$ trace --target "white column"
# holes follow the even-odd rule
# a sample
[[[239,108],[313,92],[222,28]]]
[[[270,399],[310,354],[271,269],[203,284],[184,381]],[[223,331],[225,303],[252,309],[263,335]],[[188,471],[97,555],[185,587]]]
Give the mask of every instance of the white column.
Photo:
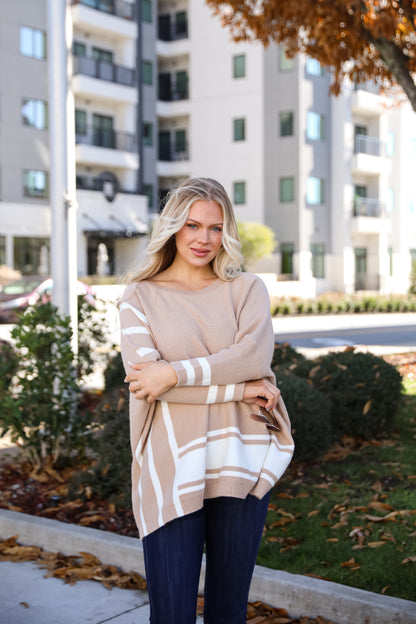
[[[76,248],[76,235],[74,238],[74,223],[76,232],[75,203],[75,176],[73,115],[74,117],[73,95],[68,92],[68,58],[67,49],[71,50],[72,41],[67,39],[71,34],[71,29],[67,24],[67,0],[47,0],[48,67],[49,105],[50,165],[51,244],[51,266],[54,285],[53,292],[53,302],[63,314],[71,315],[73,334],[73,350],[77,351]]]

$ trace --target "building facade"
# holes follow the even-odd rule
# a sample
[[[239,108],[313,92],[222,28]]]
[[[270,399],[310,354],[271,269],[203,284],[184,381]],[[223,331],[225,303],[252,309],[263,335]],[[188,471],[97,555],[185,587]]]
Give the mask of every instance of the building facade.
[[[140,95],[137,67],[137,46],[139,25],[135,1],[71,0],[68,4],[68,21],[72,29],[72,75],[68,75],[68,84],[74,95],[75,105],[75,144],[78,238],[78,274],[120,273],[127,269],[143,248],[148,227],[148,202],[145,192],[147,179],[140,168],[138,103]],[[43,0],[17,0],[12,3],[5,3],[1,13],[0,61],[1,65],[0,83],[0,165],[1,187],[0,216],[0,262],[26,273],[50,273],[51,212],[49,198],[50,169],[48,115],[48,42],[47,3]],[[154,184],[155,168],[148,175]]]
[[[169,189],[186,176],[205,176],[220,179],[232,198],[238,220],[261,222],[273,228],[278,244],[275,253],[251,268],[271,276],[268,283],[275,293],[309,296],[325,291],[356,291],[407,292],[411,265],[416,263],[416,193],[412,178],[416,163],[416,115],[407,102],[398,107],[371,85],[345,85],[340,97],[329,96],[330,77],[315,60],[300,55],[291,60],[275,45],[265,49],[258,43],[234,43],[202,0],[73,0],[70,5],[73,28],[73,90],[75,98],[77,189],[79,232],[79,274],[95,273],[98,243],[105,243],[112,273],[122,271],[142,250],[147,226],[158,212]],[[50,215],[46,195],[48,166],[47,89],[47,52],[42,53],[42,33],[46,30],[44,0],[17,0],[1,14],[1,143],[0,262],[25,269],[22,248],[38,250],[48,245]]]

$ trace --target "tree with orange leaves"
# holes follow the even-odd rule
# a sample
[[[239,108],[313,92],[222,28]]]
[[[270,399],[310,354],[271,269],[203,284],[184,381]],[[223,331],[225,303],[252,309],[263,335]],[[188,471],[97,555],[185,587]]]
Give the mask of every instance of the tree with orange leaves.
[[[234,41],[260,40],[265,46],[274,41],[282,46],[289,58],[301,52],[314,58],[331,71],[334,80],[330,90],[335,94],[339,94],[343,79],[347,77],[358,83],[373,80],[383,88],[388,89],[398,84],[402,89],[416,112],[416,86],[414,78],[416,70],[416,0],[205,0],[220,18],[224,26],[229,26]]]

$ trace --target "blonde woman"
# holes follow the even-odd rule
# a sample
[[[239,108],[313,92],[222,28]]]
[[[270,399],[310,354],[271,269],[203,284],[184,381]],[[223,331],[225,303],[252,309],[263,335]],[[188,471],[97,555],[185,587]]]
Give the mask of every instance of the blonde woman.
[[[206,548],[206,568],[204,618],[206,624],[245,624],[248,593],[266,515],[270,490],[289,464],[294,450],[289,419],[270,367],[274,345],[268,294],[262,281],[254,275],[240,272],[242,260],[236,224],[231,203],[222,185],[209,178],[189,179],[172,192],[154,229],[143,264],[126,289],[120,307],[122,355],[131,394],[132,496],[134,514],[143,544],[149,595],[151,624],[194,624],[202,553]]]

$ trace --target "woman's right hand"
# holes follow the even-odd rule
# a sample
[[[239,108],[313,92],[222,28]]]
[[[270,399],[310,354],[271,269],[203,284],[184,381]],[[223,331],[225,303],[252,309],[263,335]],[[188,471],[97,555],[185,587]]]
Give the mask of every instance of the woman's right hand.
[[[243,397],[243,402],[251,405],[254,404],[271,411],[276,408],[280,394],[280,390],[267,379],[259,379],[261,380],[250,381],[246,382]]]

